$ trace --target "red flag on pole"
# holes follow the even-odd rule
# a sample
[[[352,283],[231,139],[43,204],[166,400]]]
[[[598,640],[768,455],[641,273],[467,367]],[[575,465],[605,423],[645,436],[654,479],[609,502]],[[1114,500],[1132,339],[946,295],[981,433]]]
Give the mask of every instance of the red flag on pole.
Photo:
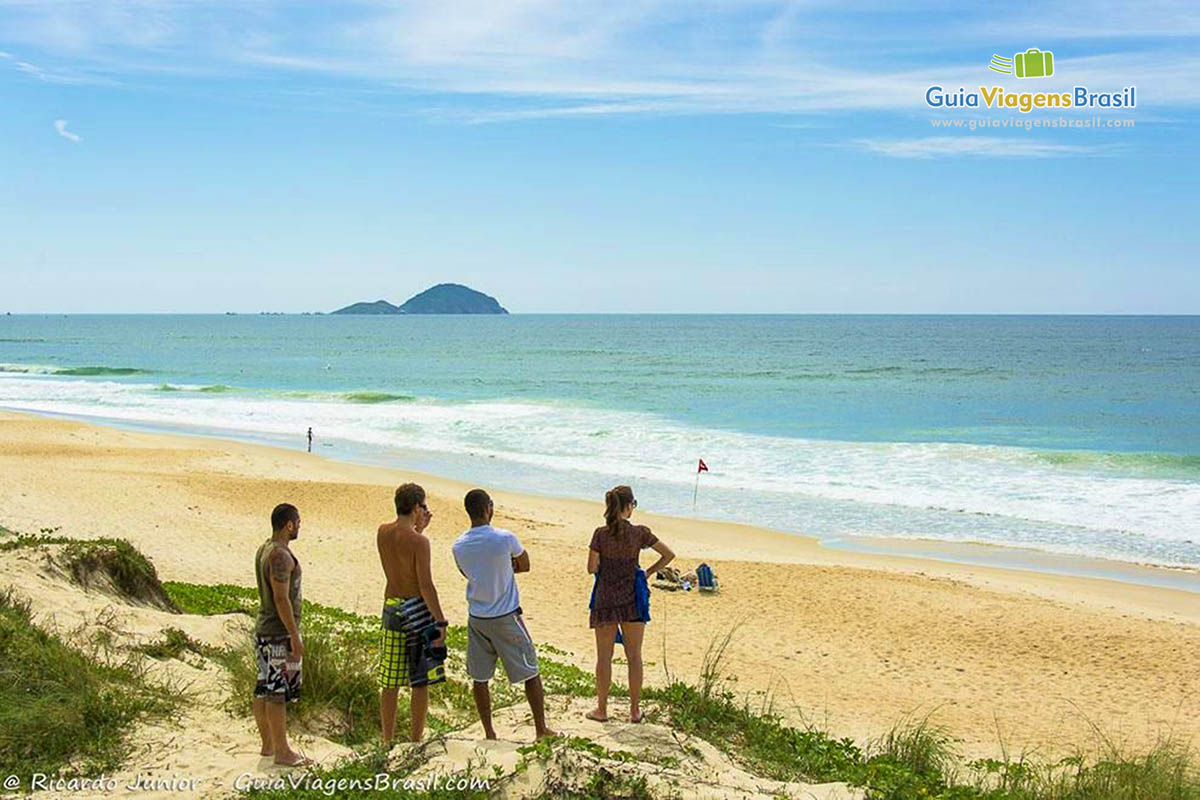
[[[698,466],[698,474],[701,472],[709,471],[709,469],[705,463],[703,459],[699,459]]]

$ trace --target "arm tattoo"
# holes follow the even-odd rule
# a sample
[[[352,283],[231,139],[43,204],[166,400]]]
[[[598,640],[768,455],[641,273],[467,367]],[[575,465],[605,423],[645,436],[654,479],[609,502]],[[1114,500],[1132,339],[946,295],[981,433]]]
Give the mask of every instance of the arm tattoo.
[[[293,567],[291,558],[285,551],[280,548],[276,548],[269,557],[270,576],[273,581],[284,583],[289,581],[290,576]]]

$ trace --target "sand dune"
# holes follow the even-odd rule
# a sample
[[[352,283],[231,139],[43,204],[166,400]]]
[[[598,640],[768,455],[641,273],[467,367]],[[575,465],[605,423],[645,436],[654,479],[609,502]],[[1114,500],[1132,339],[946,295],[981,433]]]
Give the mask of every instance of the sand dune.
[[[644,762],[615,761],[589,752],[574,751],[560,746],[561,757],[547,764],[536,764],[523,771],[519,770],[521,742],[532,725],[524,705],[511,706],[496,713],[494,723],[499,741],[485,741],[480,724],[450,735],[432,747],[427,772],[445,774],[461,770],[465,763],[477,764],[476,772],[487,775],[494,767],[515,778],[505,788],[502,797],[540,796],[548,784],[569,786],[578,792],[598,770],[608,769],[626,776],[645,776],[649,789],[668,797],[680,795],[698,800],[753,800],[786,797],[801,800],[856,800],[862,793],[837,783],[816,785],[780,782],[749,774],[718,749],[704,741],[680,735],[659,724],[600,724],[583,718],[592,705],[584,699],[551,698],[549,710],[560,720],[556,728],[563,737],[584,738],[609,752],[651,754],[657,760],[678,762],[669,766]]]
[[[252,719],[232,719],[224,706],[229,689],[221,666],[198,656],[183,659],[143,659],[151,681],[169,686],[184,698],[178,716],[137,725],[131,735],[131,753],[123,769],[105,776],[117,789],[114,796],[134,796],[160,799],[228,793],[240,774],[270,775],[284,772],[259,754],[260,743]],[[130,603],[99,589],[85,590],[68,579],[47,551],[30,549],[4,553],[0,559],[0,585],[13,588],[19,598],[28,599],[35,623],[56,632],[68,642],[86,650],[97,632],[103,632],[118,663],[132,648],[159,640],[164,627],[181,629],[197,642],[220,648],[245,643],[252,623],[247,616],[239,614],[212,616],[182,615]],[[349,749],[318,737],[298,733],[292,737],[304,752],[319,763],[330,764],[350,753]],[[52,792],[48,795],[97,797],[96,792]]]
[[[526,753],[533,727],[525,704],[498,709],[494,720],[499,740],[486,742],[480,723],[418,745],[400,744],[390,754],[394,769],[416,758],[421,765],[400,781],[488,780],[502,798],[542,797],[552,787],[582,790],[593,775],[605,770],[624,779],[644,779],[651,790],[663,790],[663,795],[725,800],[787,797],[796,800],[854,800],[863,794],[838,783],[816,785],[775,781],[750,774],[710,744],[657,724],[601,724],[584,719],[590,700],[552,695],[547,702],[563,739],[554,744],[551,757]],[[304,771],[278,767],[259,754],[259,738],[251,718],[230,716],[225,706],[229,690],[222,665],[199,653],[161,660],[141,656],[151,682],[167,685],[181,700],[178,716],[136,724],[130,735],[130,753],[122,769],[74,786],[70,781],[32,794],[36,797],[227,797],[252,786],[288,786],[306,780]],[[135,648],[158,640],[164,627],[178,628],[199,644],[220,648],[245,645],[253,624],[244,614],[205,616],[172,613],[130,601],[103,579],[85,589],[64,572],[57,559],[61,545],[0,553],[0,582],[28,600],[35,622],[89,653],[98,633],[104,633],[105,653],[119,663],[135,654]],[[320,737],[297,731],[293,724],[291,742],[319,765],[333,766],[352,751]],[[103,781],[104,792],[97,791],[96,781]]]

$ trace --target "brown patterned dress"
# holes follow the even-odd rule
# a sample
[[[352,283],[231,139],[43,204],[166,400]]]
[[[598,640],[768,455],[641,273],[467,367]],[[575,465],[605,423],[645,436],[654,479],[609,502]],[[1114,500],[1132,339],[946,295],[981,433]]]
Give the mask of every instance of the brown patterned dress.
[[[634,583],[641,550],[653,546],[658,540],[648,527],[632,524],[627,520],[620,520],[616,534],[610,532],[607,526],[595,529],[589,548],[599,554],[599,570],[597,574],[593,607],[590,616],[590,628],[609,624],[640,621],[636,603]]]

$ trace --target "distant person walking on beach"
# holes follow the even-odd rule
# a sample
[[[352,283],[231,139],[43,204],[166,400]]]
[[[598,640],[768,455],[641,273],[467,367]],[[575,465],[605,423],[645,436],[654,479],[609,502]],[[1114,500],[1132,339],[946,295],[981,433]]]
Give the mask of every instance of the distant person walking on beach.
[[[394,499],[397,518],[378,527],[377,546],[386,581],[383,615],[385,620],[410,598],[421,597],[441,630],[439,638],[431,644],[435,647],[444,647],[447,625],[432,578],[430,542],[423,534],[432,517],[423,488],[415,483],[407,483],[397,488]],[[381,624],[378,680],[381,691],[381,725],[383,742],[389,746],[394,738],[398,691],[402,687],[411,686],[410,717],[410,739],[415,742],[422,740],[428,708],[428,685],[412,686],[410,671],[411,649],[420,645],[409,641],[406,633]]]
[[[301,603],[301,566],[290,550],[289,543],[299,535],[300,515],[295,506],[284,502],[275,507],[271,515],[272,536],[257,549],[255,567],[260,606],[255,629],[257,676],[252,707],[262,741],[261,755],[273,756],[275,764],[291,766],[308,764],[308,759],[290,748],[287,738],[285,704],[298,699],[301,686],[301,669],[304,647],[300,631]]]
[[[310,454],[312,452],[313,432],[311,426],[307,430],[307,450]]]
[[[611,680],[613,649],[620,629],[627,660],[630,703],[630,722],[641,722],[640,698],[643,679],[642,645],[646,623],[637,599],[639,582],[648,597],[645,573],[641,573],[639,558],[641,549],[652,548],[661,556],[647,571],[651,576],[674,559],[674,552],[645,526],[631,524],[630,517],[638,505],[631,488],[621,484],[606,493],[605,525],[596,529],[591,540],[588,557],[588,572],[596,576],[589,626],[594,630],[597,650],[596,677],[597,707],[586,715],[590,719],[603,722],[608,720],[607,704]]]
[[[472,526],[456,540],[452,547],[455,563],[468,581],[466,590],[469,612],[466,662],[468,673],[472,679],[474,699],[487,739],[497,739],[492,723],[489,683],[494,674],[497,658],[501,661],[510,684],[522,683],[532,712],[537,739],[558,735],[546,726],[544,708],[544,691],[540,677],[536,649],[524,622],[515,575],[530,570],[530,557],[514,534],[491,526],[494,507],[490,496],[481,489],[473,489],[464,497],[464,505]]]

